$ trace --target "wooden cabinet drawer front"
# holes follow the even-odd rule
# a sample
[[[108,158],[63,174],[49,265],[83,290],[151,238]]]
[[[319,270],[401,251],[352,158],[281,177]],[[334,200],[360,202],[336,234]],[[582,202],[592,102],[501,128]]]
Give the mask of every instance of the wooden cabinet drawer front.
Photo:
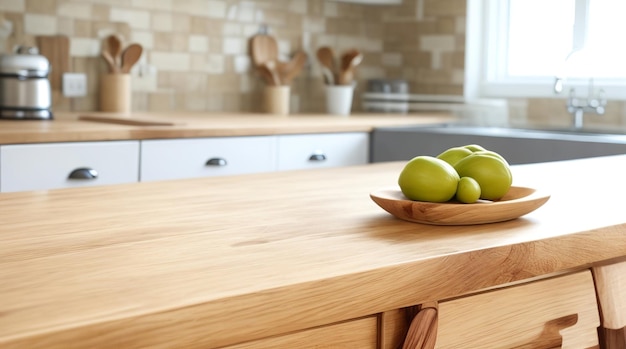
[[[320,327],[297,332],[253,341],[231,346],[223,349],[290,349],[294,348],[303,349],[376,349],[378,337],[377,330],[377,315],[364,318]]]
[[[0,146],[0,190],[6,192],[100,185],[137,182],[139,170],[139,141],[113,141],[111,142],[92,142],[10,145]],[[68,178],[72,171],[82,168],[88,168],[97,171],[97,177],[89,179],[72,179]]]
[[[553,348],[558,347],[575,349],[592,348],[598,346],[597,328],[599,324],[599,319],[593,282],[590,270],[578,273],[487,292],[439,303],[439,325],[436,348],[448,348],[452,349],[473,348]]]
[[[369,158],[369,135],[366,133],[339,133],[335,134],[284,135],[278,137],[279,146],[278,165],[278,170],[285,170],[330,167],[356,165],[364,164],[368,162]]]
[[[146,181],[239,174],[271,171],[275,170],[276,139],[272,136],[260,136],[256,137],[228,137],[193,139],[159,140],[150,140],[142,141],[141,160],[141,181]],[[214,160],[212,165],[207,163],[210,159]]]

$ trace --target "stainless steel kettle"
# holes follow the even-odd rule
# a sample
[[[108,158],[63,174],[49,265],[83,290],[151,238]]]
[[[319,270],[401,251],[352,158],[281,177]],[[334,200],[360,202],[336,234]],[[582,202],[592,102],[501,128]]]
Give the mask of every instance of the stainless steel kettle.
[[[50,69],[50,64],[46,57],[39,54],[37,48],[33,47],[20,46],[14,54],[0,55],[0,119],[52,119],[51,102],[51,88],[48,76]]]

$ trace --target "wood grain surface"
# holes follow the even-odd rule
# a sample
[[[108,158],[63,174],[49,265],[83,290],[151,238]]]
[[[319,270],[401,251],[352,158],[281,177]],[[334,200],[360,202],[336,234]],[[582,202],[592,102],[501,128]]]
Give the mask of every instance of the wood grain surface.
[[[177,124],[173,121],[161,119],[162,120],[155,120],[149,119],[145,117],[135,117],[131,115],[123,116],[113,116],[91,115],[80,115],[78,119],[80,120],[89,121],[101,122],[105,123],[126,125],[139,126],[173,126]]]
[[[597,328],[600,324],[591,272],[587,270],[578,273],[473,295],[439,303],[439,331],[435,349],[470,349],[479,348],[502,349],[526,349],[549,348],[576,349],[598,347]]]
[[[280,348],[315,349],[377,349],[378,341],[378,320],[377,316],[369,316],[369,317],[347,321],[341,323],[328,325],[278,336],[270,337],[226,347],[225,349],[257,349]]]
[[[626,262],[621,262],[608,265],[596,266],[592,270],[596,284],[599,305],[600,305],[602,317],[602,326],[607,329],[618,330],[626,327]]]
[[[594,264],[626,257],[626,219],[619,208],[626,193],[621,172],[626,156],[611,157],[513,167],[514,185],[549,189],[553,196],[544,206],[522,218],[506,222],[473,226],[430,226],[398,220],[379,208],[368,196],[373,189],[394,184],[403,164],[398,162],[351,167],[97,187],[0,194],[0,348],[200,347],[215,348],[362,317],[431,300],[444,299],[483,289],[588,268]],[[602,179],[580,186],[601,173]]]
[[[376,126],[406,126],[439,123],[452,120],[449,114],[437,113],[426,113],[398,116],[386,114],[372,114],[352,115],[348,118],[338,118],[322,114],[310,115],[291,115],[287,117],[277,117],[264,114],[170,112],[172,113],[134,113],[128,116],[116,113],[71,113],[67,114],[55,113],[55,120],[41,121],[18,121],[0,120],[0,144],[55,142],[143,139],[182,138],[228,136],[242,136],[339,132],[369,132]],[[91,120],[79,120],[82,116]],[[100,120],[93,120],[94,116]]]
[[[70,66],[70,41],[68,36],[62,35],[42,35],[35,38],[39,53],[48,59],[50,66],[49,78],[52,91],[58,91],[62,89],[62,77],[64,73],[71,71]]]

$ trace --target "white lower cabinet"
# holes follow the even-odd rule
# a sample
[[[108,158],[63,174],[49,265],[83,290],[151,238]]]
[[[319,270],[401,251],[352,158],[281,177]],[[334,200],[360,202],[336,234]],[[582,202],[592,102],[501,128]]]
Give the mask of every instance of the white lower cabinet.
[[[221,137],[194,139],[148,140],[142,141],[141,150],[141,166],[140,181],[149,181],[199,177],[228,175],[274,171],[276,167],[276,138],[272,136],[247,136],[245,137]]]
[[[288,170],[344,166],[359,165],[369,163],[369,133],[363,132],[356,132],[354,133],[303,134],[295,135],[284,135],[278,136],[278,170]]]
[[[126,183],[141,181],[151,181],[289,170],[357,165],[369,163],[369,133],[365,132],[342,133],[253,136],[182,139],[56,143],[0,145],[0,192],[9,192]]]
[[[126,183],[137,181],[139,172],[139,141],[111,141],[109,142],[88,142],[6,145],[0,146],[0,191],[7,192],[34,190]]]

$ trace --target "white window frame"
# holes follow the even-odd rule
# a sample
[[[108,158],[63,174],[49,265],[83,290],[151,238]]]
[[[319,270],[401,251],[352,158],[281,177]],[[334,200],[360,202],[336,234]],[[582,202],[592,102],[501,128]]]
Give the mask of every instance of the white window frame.
[[[555,72],[555,77],[539,77],[533,78],[509,77],[501,73],[505,70],[506,56],[506,46],[503,41],[507,39],[506,26],[508,7],[508,0],[467,0],[465,75],[465,87],[464,96],[467,101],[489,98],[568,98],[571,87],[575,89],[577,95],[583,95],[588,93],[589,79],[573,78],[565,76],[563,93],[556,93],[554,88],[556,79],[561,72]],[[594,79],[593,83],[596,88],[602,88],[607,99],[613,99],[626,100],[626,79]],[[586,18],[585,11],[579,11],[588,7],[588,0],[576,0],[577,12],[574,30],[574,49],[584,46],[585,38]],[[493,43],[499,44],[502,50],[495,50],[489,45]]]

